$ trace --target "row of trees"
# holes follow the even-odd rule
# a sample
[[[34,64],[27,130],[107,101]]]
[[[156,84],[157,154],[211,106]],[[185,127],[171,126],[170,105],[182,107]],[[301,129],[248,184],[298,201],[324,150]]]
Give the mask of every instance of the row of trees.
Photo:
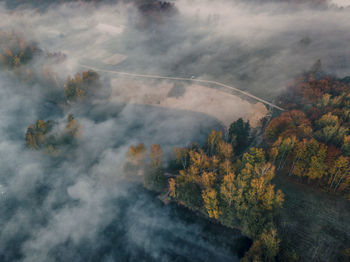
[[[350,199],[350,85],[346,81],[335,78],[318,71],[304,75],[295,85],[291,87],[281,101],[281,105],[288,109],[270,122],[265,131],[267,141],[269,145],[269,152],[270,160],[280,169],[289,175],[298,177],[302,181],[315,184],[329,191],[340,192]]]
[[[182,148],[174,148],[174,159],[167,169],[163,167],[163,153],[159,145],[152,145],[148,155],[144,144],[130,147],[127,155],[128,165],[135,167],[145,170],[144,183],[147,188],[159,192],[166,192],[171,199],[193,210],[199,211],[229,227],[241,229],[243,233],[255,240],[251,250],[245,256],[246,261],[253,259],[257,261],[274,261],[279,251],[279,240],[275,224],[275,220],[284,200],[284,195],[280,190],[276,190],[271,181],[275,174],[275,168],[273,164],[267,161],[264,149],[252,148],[241,157],[236,157],[232,146],[231,139],[224,139],[221,131],[212,131],[203,147],[196,144]]]

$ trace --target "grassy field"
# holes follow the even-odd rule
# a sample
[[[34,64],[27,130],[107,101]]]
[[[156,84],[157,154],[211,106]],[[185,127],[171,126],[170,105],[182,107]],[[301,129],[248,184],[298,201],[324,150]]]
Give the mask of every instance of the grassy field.
[[[342,197],[323,192],[318,189],[297,182],[295,178],[280,174],[275,177],[274,182],[277,188],[282,189],[285,194],[285,201],[281,214],[280,227],[279,231],[283,240],[289,248],[293,248],[300,257],[300,261],[345,261],[339,258],[339,254],[346,248],[350,248],[350,201],[346,200]]]

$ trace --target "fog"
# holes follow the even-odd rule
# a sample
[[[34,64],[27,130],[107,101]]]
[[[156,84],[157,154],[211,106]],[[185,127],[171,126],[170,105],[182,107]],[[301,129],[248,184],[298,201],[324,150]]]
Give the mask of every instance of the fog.
[[[273,101],[297,75],[307,70],[319,59],[327,72],[344,77],[350,74],[350,55],[347,44],[350,40],[350,8],[340,8],[330,3],[322,6],[298,5],[270,2],[178,0],[174,4],[177,10],[173,15],[162,15],[154,21],[148,22],[133,3],[112,3],[104,4],[70,3],[47,5],[41,11],[39,3],[8,9],[4,2],[0,6],[0,30],[12,30],[24,35],[25,39],[35,41],[43,52],[63,52],[67,58],[61,63],[47,62],[42,54],[33,60],[29,66],[39,77],[39,81],[29,82],[18,79],[14,72],[0,67],[0,261],[236,261],[240,243],[246,242],[237,232],[225,230],[218,225],[213,225],[183,209],[172,205],[166,207],[152,194],[126,179],[123,169],[128,146],[142,142],[148,147],[153,143],[161,144],[165,152],[170,153],[173,146],[183,146],[195,141],[202,143],[211,129],[222,129],[220,122],[212,117],[195,112],[110,101],[110,84],[115,76],[101,72],[102,92],[87,104],[74,105],[64,108],[50,101],[62,94],[64,82],[67,76],[83,70],[82,65],[103,69],[145,74],[206,79],[226,83]],[[67,150],[65,157],[55,158],[42,152],[26,148],[24,139],[27,127],[40,119],[52,119],[62,124],[69,113],[73,114],[83,128],[76,148]],[[57,85],[46,85],[41,77],[42,64],[48,64],[57,77]]]

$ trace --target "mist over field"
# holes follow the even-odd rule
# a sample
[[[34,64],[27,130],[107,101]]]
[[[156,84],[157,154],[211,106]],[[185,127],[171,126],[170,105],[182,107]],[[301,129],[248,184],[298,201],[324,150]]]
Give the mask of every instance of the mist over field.
[[[220,225],[212,225],[201,218],[193,218],[184,209],[171,205],[165,206],[148,191],[125,179],[124,169],[125,155],[130,145],[143,142],[148,147],[152,144],[161,144],[168,157],[174,146],[183,146],[195,142],[202,143],[211,129],[221,130],[225,127],[220,120],[194,110],[167,108],[113,99],[113,80],[119,76],[99,71],[102,87],[98,94],[87,104],[76,104],[62,108],[56,101],[61,96],[66,78],[87,69],[83,66],[104,70],[165,76],[205,79],[225,83],[273,102],[294,78],[321,60],[323,68],[332,74],[344,77],[350,74],[350,8],[339,8],[341,1],[319,5],[298,5],[273,1],[173,0],[175,12],[157,15],[143,13],[133,1],[114,1],[94,3],[70,2],[49,4],[42,1],[27,1],[23,6],[0,2],[0,31],[20,33],[25,40],[36,42],[42,53],[30,62],[28,67],[36,76],[34,81],[19,79],[13,71],[0,67],[0,261],[213,261],[238,261],[239,252],[250,242],[236,231],[224,230]],[[40,119],[45,120],[52,119],[62,126],[68,114],[73,114],[81,126],[82,132],[75,148],[67,150],[64,157],[54,158],[42,152],[28,149],[25,144],[25,134],[28,126]],[[171,80],[146,81],[142,83],[150,88],[174,84]],[[59,62],[48,60],[45,53],[62,53],[66,58]],[[43,67],[55,77],[55,84],[46,84]],[[241,117],[240,112],[232,112],[233,118]],[[186,105],[195,104],[195,98]],[[184,89],[191,84],[183,83]],[[219,238],[214,232],[220,232]]]

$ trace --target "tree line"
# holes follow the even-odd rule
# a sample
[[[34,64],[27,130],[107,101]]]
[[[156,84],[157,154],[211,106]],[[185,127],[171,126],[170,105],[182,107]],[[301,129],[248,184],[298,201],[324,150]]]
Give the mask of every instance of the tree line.
[[[275,175],[275,166],[268,160],[268,156],[262,148],[251,148],[240,157],[235,153],[235,149],[243,149],[237,137],[244,136],[250,125],[241,119],[231,126],[231,133],[225,138],[222,132],[212,131],[208,137],[205,145],[201,146],[195,143],[188,147],[180,148],[174,148],[173,157],[166,166],[163,160],[164,153],[159,145],[152,145],[148,153],[146,147],[142,144],[130,147],[127,153],[127,168],[135,172],[140,169],[144,170],[144,186],[151,190],[166,194],[170,199],[191,209],[203,213],[210,219],[216,220],[226,226],[233,228],[238,228],[246,235],[255,240],[251,248],[244,257],[242,261],[274,261],[281,252],[279,246],[280,240],[278,236],[276,225],[276,219],[284,200],[284,195],[280,190],[276,190],[271,181]]]
[[[327,191],[337,192],[350,200],[350,81],[331,76],[319,71],[305,73],[295,84],[291,86],[279,103],[288,110],[275,118],[270,122],[265,131],[265,136],[268,146],[270,159],[281,173],[296,177],[299,181],[317,186]]]
[[[297,256],[293,251],[282,248],[276,225],[279,211],[284,203],[284,193],[276,189],[272,181],[276,173],[296,177],[300,182],[315,185],[327,191],[339,193],[350,199],[350,78],[341,79],[322,73],[319,61],[312,70],[302,75],[280,98],[279,104],[288,110],[273,118],[265,127],[262,148],[250,147],[254,138],[249,123],[240,119],[232,123],[227,133],[212,131],[203,147],[195,143],[185,148],[174,148],[173,158],[166,163],[163,162],[163,154],[160,145],[152,145],[148,155],[146,147],[142,144],[130,147],[126,157],[129,170],[143,174],[145,187],[151,190],[166,194],[170,199],[191,209],[203,213],[210,219],[216,220],[226,226],[239,229],[254,240],[253,244],[242,260],[247,261],[297,261]]]

